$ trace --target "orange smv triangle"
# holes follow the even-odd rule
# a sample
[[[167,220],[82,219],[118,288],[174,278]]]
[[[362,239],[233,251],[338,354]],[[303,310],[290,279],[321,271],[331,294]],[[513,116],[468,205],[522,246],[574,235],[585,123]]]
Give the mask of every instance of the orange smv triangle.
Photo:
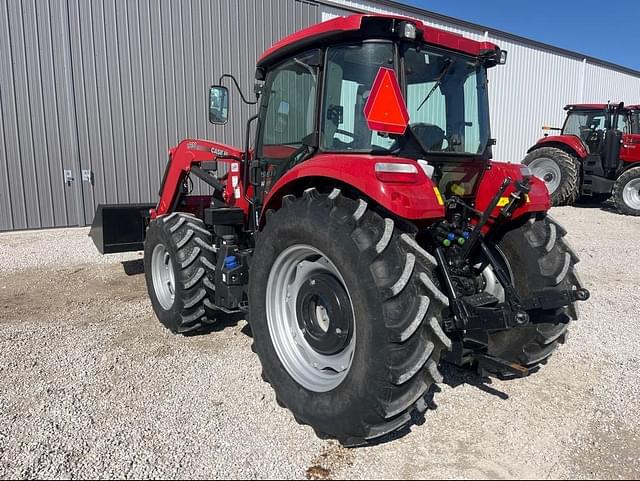
[[[364,113],[370,130],[394,134],[404,134],[408,125],[409,117],[408,113],[400,88],[395,71],[391,68],[381,67],[374,81],[371,92],[364,109]]]

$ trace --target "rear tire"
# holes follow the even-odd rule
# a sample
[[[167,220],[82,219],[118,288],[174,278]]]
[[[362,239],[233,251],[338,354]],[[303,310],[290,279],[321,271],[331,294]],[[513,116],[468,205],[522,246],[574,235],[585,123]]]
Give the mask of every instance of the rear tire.
[[[157,317],[164,326],[174,333],[189,333],[201,329],[205,323],[209,322],[205,310],[207,273],[215,264],[215,259],[210,232],[206,230],[203,222],[191,214],[179,212],[156,218],[149,225],[145,241],[144,255],[145,275],[148,293]]]
[[[635,167],[626,171],[619,177],[614,186],[613,193],[613,197],[616,207],[621,214],[633,216],[640,216],[640,167]]]
[[[548,288],[576,289],[582,287],[574,266],[580,261],[565,239],[566,231],[554,220],[549,216],[540,216],[529,221],[503,235],[497,244],[499,250],[509,265],[514,286],[521,297],[526,299],[533,292]],[[575,303],[563,309],[529,312],[532,321],[547,321],[534,323],[489,335],[489,354],[534,369],[546,361],[557,348],[567,340],[569,322],[578,318],[577,307]]]
[[[576,157],[562,150],[552,147],[542,147],[528,154],[523,163],[531,168],[535,176],[544,181],[549,191],[553,205],[556,206],[573,205],[579,197],[580,164]]]
[[[277,402],[291,410],[298,423],[310,425],[320,436],[336,438],[346,446],[356,446],[407,427],[413,413],[423,413],[427,408],[426,396],[432,384],[443,380],[437,368],[443,348],[448,350],[452,344],[441,328],[441,314],[448,301],[435,283],[436,260],[417,245],[412,234],[404,232],[390,219],[385,219],[368,209],[366,201],[346,199],[337,188],[330,195],[321,195],[314,189],[308,189],[301,198],[285,196],[282,208],[269,214],[265,228],[258,236],[250,280],[250,323],[254,338],[254,348],[263,366],[263,377],[275,390]],[[348,370],[331,390],[304,387],[299,373],[290,368],[286,356],[279,355],[280,335],[274,325],[273,304],[267,303],[267,287],[280,270],[282,259],[289,252],[300,252],[300,246],[310,247],[325,256],[336,268],[350,299],[355,345]],[[287,320],[293,332],[300,321],[297,314],[290,314]],[[299,281],[291,274],[292,286]]]

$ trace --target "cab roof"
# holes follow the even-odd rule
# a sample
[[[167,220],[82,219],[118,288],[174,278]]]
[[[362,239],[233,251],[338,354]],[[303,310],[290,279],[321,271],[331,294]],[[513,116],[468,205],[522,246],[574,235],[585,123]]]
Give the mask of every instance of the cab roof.
[[[570,110],[579,110],[583,111],[592,110],[605,110],[608,106],[608,104],[597,104],[570,104],[565,107],[565,110],[569,111]],[[640,105],[625,105],[625,110],[640,110]]]
[[[312,26],[299,31],[277,42],[262,55],[258,62],[258,68],[266,67],[300,51],[311,48],[317,48],[329,44],[356,39],[389,37],[393,35],[392,27],[399,22],[409,22],[415,25],[422,42],[474,56],[479,56],[498,49],[496,45],[490,42],[480,42],[466,38],[460,35],[431,27],[418,20],[406,17],[389,15],[369,15],[358,14],[345,17],[339,17]]]

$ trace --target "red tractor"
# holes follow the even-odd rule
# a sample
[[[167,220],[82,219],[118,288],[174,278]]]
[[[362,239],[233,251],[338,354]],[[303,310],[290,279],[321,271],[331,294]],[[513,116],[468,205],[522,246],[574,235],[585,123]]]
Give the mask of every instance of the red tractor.
[[[537,369],[566,338],[569,323],[577,318],[576,303],[589,297],[573,269],[578,259],[565,240],[565,230],[546,214],[551,205],[546,186],[523,165],[492,162],[486,70],[506,61],[506,54],[491,43],[474,41],[401,17],[356,15],[319,24],[286,38],[267,51],[256,66],[258,113],[248,121],[244,150],[205,140],[186,140],[171,150],[157,206],[100,206],[92,234],[102,253],[144,248],[144,264],[149,296],[158,319],[174,333],[192,333],[230,313],[246,313],[265,380],[272,385],[279,403],[292,411],[297,420],[352,447],[406,428],[414,415],[425,412],[430,386],[443,380],[438,368],[440,360],[477,367],[504,377],[523,376]],[[214,85],[209,92],[210,122],[224,124],[229,116],[228,88]],[[189,194],[194,176],[211,185],[212,195],[197,196]]]
[[[640,106],[626,106],[622,103],[617,105],[603,104],[570,105],[565,108],[568,114],[563,127],[559,129],[544,127],[545,130],[557,130],[561,134],[552,136],[547,135],[529,150],[523,163],[531,168],[535,176],[546,181],[554,205],[571,205],[582,196],[593,201],[603,201],[612,198],[621,214],[640,216]]]

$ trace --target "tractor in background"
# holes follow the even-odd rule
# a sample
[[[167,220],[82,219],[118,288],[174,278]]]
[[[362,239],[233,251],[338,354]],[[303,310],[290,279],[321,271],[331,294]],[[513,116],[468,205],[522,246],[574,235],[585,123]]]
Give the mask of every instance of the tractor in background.
[[[246,313],[265,380],[273,386],[278,403],[292,412],[296,420],[348,446],[358,446],[402,430],[427,409],[427,395],[433,384],[444,381],[438,367],[442,360],[477,367],[504,377],[523,377],[538,369],[566,338],[569,323],[578,318],[576,304],[589,298],[574,269],[578,258],[565,239],[566,231],[547,214],[551,205],[546,186],[523,165],[491,161],[487,70],[505,62],[507,54],[492,43],[470,40],[408,18],[374,15],[340,17],[301,31],[277,43],[259,59],[256,71],[257,113],[247,121],[244,149],[205,140],[185,140],[171,150],[158,201],[154,206],[100,206],[91,234],[102,253],[143,249],[146,281],[153,308],[161,323],[175,333],[195,333],[229,313]],[[209,120],[224,125],[229,117],[229,89],[218,84],[209,91]],[[190,178],[199,178],[211,187],[210,195],[192,195]]]
[[[627,215],[640,216],[640,105],[627,106],[621,104],[591,104],[569,105],[565,108],[567,115],[563,128],[558,129],[543,127],[546,131],[557,130],[559,135],[546,135],[530,149],[523,163],[531,168],[535,176],[545,181],[555,205],[573,205],[579,198],[599,202],[612,198],[618,210]]]

